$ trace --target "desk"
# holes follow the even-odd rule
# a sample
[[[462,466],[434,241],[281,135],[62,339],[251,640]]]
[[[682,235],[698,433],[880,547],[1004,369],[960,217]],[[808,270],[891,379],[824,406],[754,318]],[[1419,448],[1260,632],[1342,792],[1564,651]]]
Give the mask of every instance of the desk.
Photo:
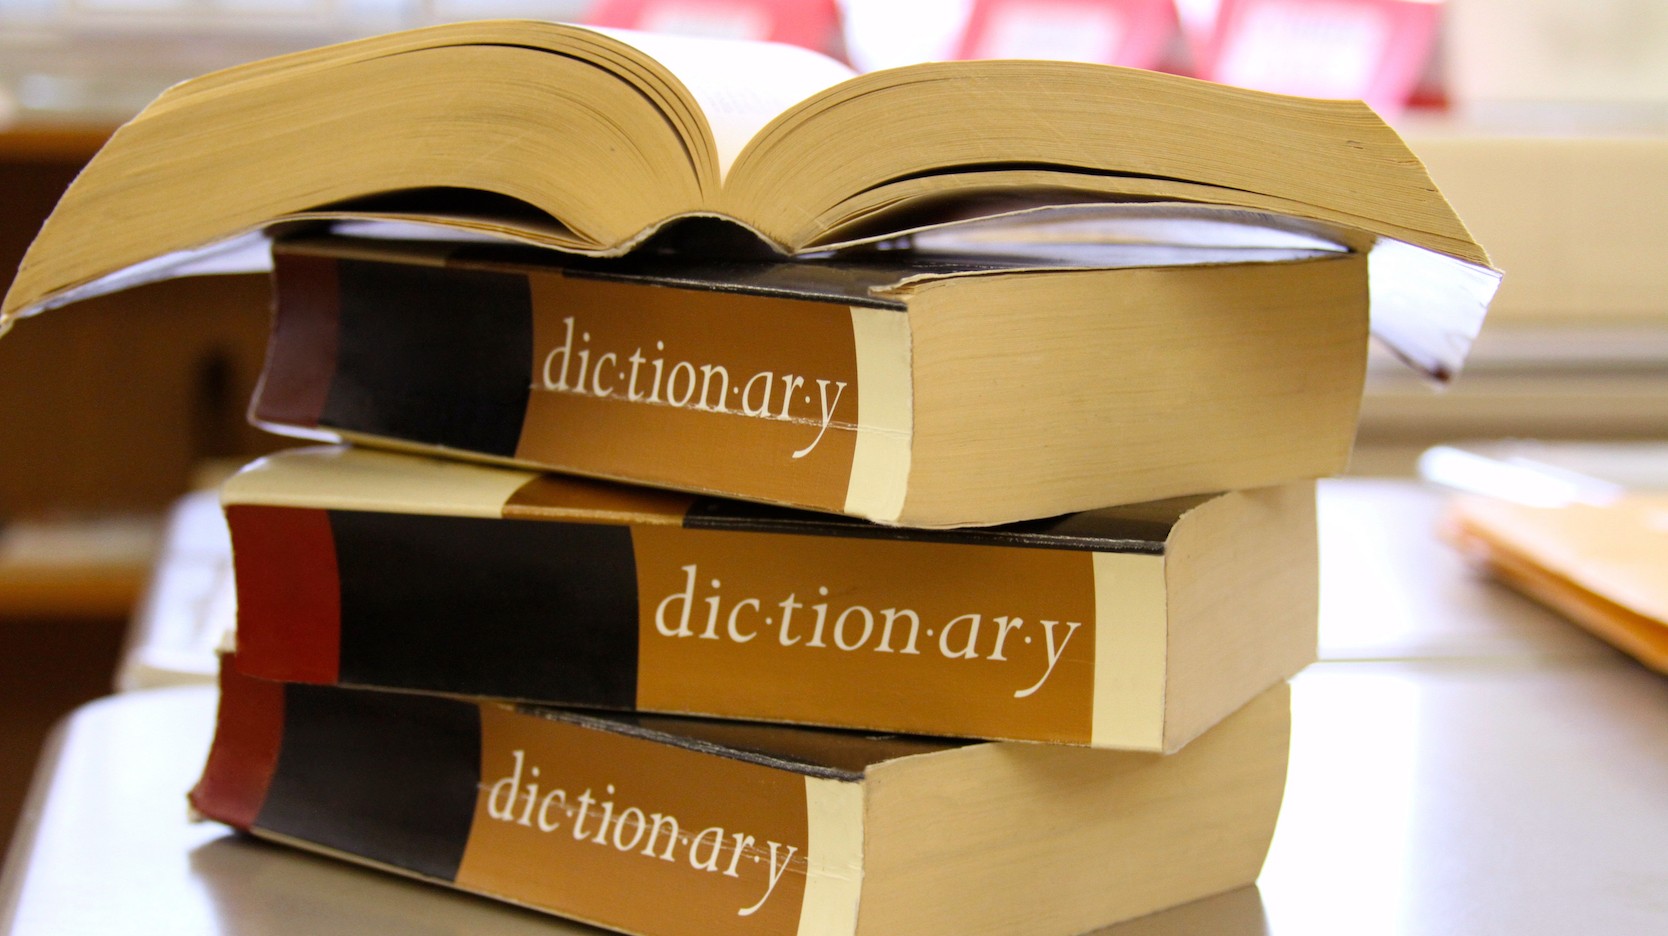
[[[1668,840],[1668,683],[1516,595],[1466,576],[1455,558],[1428,535],[1438,496],[1410,482],[1329,482],[1322,497],[1324,660],[1295,679],[1292,760],[1286,805],[1260,884],[1111,928],[1105,936],[1205,933],[1247,936],[1348,933],[1568,934],[1668,932],[1668,867],[1659,844]],[[134,692],[91,704],[60,726],[0,883],[0,921],[16,934],[139,933],[590,933],[595,931],[444,890],[230,835],[219,826],[186,822],[183,793],[195,779],[212,729],[214,690],[192,686]]]

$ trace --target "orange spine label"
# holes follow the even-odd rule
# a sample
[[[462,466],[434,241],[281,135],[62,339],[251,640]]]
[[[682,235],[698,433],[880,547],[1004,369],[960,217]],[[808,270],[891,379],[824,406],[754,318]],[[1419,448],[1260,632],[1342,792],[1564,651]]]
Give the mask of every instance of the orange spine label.
[[[780,534],[738,536],[698,529],[642,526],[632,534],[639,586],[639,706],[645,709],[828,724],[897,731],[1087,743],[1091,735],[1095,672],[1095,590],[1092,552]]]
[[[482,707],[482,758],[478,798],[469,840],[456,880],[457,885],[633,932],[790,934],[797,932],[806,884],[809,840],[805,778],[800,774],[562,721],[555,721],[488,704]]]
[[[856,438],[859,387],[850,307],[841,304],[701,290],[648,287],[545,274],[530,275],[533,306],[532,388],[516,458],[593,474],[708,491],[747,491],[760,499],[837,511],[844,507]]]

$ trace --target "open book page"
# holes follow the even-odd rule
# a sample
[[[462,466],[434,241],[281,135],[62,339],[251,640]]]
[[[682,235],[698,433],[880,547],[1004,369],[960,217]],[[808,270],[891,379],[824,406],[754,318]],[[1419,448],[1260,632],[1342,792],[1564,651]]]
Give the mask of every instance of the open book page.
[[[689,90],[705,114],[717,145],[720,172],[725,174],[749,139],[785,109],[816,93],[855,76],[856,72],[838,61],[811,50],[786,44],[645,33],[613,29],[595,30],[626,43],[660,62]]]

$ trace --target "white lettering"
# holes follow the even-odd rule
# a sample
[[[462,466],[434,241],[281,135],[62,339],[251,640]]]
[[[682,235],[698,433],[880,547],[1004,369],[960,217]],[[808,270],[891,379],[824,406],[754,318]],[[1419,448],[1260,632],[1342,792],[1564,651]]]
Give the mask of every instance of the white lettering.
[[[782,874],[787,868],[796,850],[796,846],[788,846],[779,866],[777,860],[778,850],[780,846],[776,841],[769,841],[770,855],[770,874],[768,887],[764,895],[752,906],[738,911],[738,916],[750,916],[762,907],[771,895]]]
[[[1010,631],[1021,627],[1024,623],[1023,619],[1016,616],[1002,616],[993,618],[999,627],[993,649],[987,659],[995,661],[1003,661],[1007,659],[1003,652],[1006,640]]]
[[[685,361],[680,361],[673,366],[666,382],[666,402],[673,407],[681,408],[685,406],[695,393],[696,385],[696,373],[693,365]],[[684,386],[680,395],[677,385],[680,374],[684,375]]]
[[[488,804],[488,813],[491,818],[502,821],[511,821],[513,817],[512,808],[518,797],[525,753],[519,749],[512,752],[514,763],[514,769],[512,774],[495,782],[490,790]],[[502,807],[498,804],[500,792],[505,794]]]
[[[597,366],[592,375],[592,394],[599,398],[608,398],[613,392],[614,388],[612,383],[605,387],[602,381],[604,370],[604,362],[610,361],[617,362],[617,357],[613,351],[600,356],[597,361]]]
[[[757,637],[757,632],[741,633],[737,625],[737,616],[742,609],[750,606],[756,613],[761,607],[761,602],[755,598],[748,598],[736,604],[731,610],[728,616],[727,625],[728,634],[731,640],[737,643],[746,643]]]
[[[541,832],[552,832],[560,826],[559,822],[548,818],[549,809],[553,802],[560,801],[560,812],[566,812],[566,800],[565,791],[558,789],[547,793],[540,805],[537,816],[537,825]]]
[[[646,822],[644,812],[637,807],[633,806],[622,810],[612,832],[612,843],[616,850],[623,852],[633,850],[646,832]],[[622,830],[628,825],[628,817],[635,813],[635,817],[629,820],[634,832],[629,841],[622,841]]]
[[[718,871],[718,859],[724,847],[725,831],[722,827],[710,827],[701,831],[690,844],[688,859],[690,866],[697,869],[714,872]],[[697,853],[703,843],[707,841],[709,850],[705,858],[699,857]]]
[[[570,831],[573,841],[611,847],[619,853],[676,862],[681,849],[690,868],[734,878],[767,877],[763,895],[753,905],[736,911],[741,916],[751,916],[765,905],[797,853],[799,847],[770,841],[768,870],[750,871],[761,866],[761,852],[753,835],[710,825],[692,838],[685,836],[676,817],[658,812],[648,813],[636,804],[615,811],[615,799],[596,799],[590,786],[576,798]],[[552,789],[540,796],[538,782],[541,767],[529,763],[525,749],[511,751],[512,771],[491,784],[487,798],[488,816],[495,821],[528,827],[546,835],[559,830],[569,816],[569,800],[564,789]],[[594,833],[585,825],[593,814],[592,806],[601,807]],[[602,787],[610,798],[616,794],[616,786],[610,782]]]
[[[1014,698],[1026,698],[1038,691],[1048,679],[1064,650],[1066,644],[1081,626],[1081,622],[1065,622],[1069,630],[1056,649],[1054,627],[1061,622],[1044,620],[1040,622],[1045,629],[1047,660],[1047,667],[1041,679],[1027,689],[1014,692]]]
[[[570,316],[563,319],[566,331],[564,344],[548,353],[543,362],[542,375],[544,390],[565,391],[569,389],[567,382],[567,371],[572,350],[575,326],[574,317]],[[552,363],[559,353],[562,358],[561,376],[553,381],[551,377]]]
[[[838,404],[839,399],[847,384],[844,380],[837,382],[834,400],[830,403],[827,392],[830,381],[818,378],[817,382],[821,396],[821,421],[818,433],[809,445],[792,453],[792,458],[797,459],[804,457],[817,447],[831,422],[834,411]]]
[[[782,406],[777,418],[788,421],[794,391],[804,385],[804,379],[795,375],[787,374],[782,376],[784,391]]]
[[[875,624],[873,615],[867,608],[860,605],[853,605],[840,614],[836,620],[834,631],[834,642],[841,651],[853,651],[861,648],[868,640],[872,633]],[[845,625],[852,616],[860,616],[863,623],[861,634],[857,639],[848,643],[845,637]]]
[[[691,604],[693,600],[697,570],[697,565],[691,564],[680,568],[687,574],[686,588],[682,591],[664,597],[656,608],[655,621],[657,630],[661,635],[682,637],[691,635],[690,622]],[[666,610],[674,602],[680,602],[683,608],[678,628],[668,628],[666,620]]]
[[[947,658],[977,659],[979,655],[975,649],[982,617],[977,612],[957,616],[945,625],[939,636],[939,646],[942,655]],[[964,621],[968,622],[967,636],[963,647],[958,650],[950,648],[950,639],[957,624]]]
[[[702,378],[700,396],[694,408],[717,412],[728,412],[725,401],[729,391],[730,381],[727,369],[721,365],[701,365]],[[709,393],[715,373],[721,378],[715,403],[709,403]]]
[[[775,375],[773,371],[762,371],[750,378],[743,387],[742,396],[742,413],[747,416],[769,418],[774,386]],[[755,404],[752,399],[756,388],[762,388],[763,397]]]
[[[909,654],[918,654],[917,641],[920,624],[919,616],[913,610],[888,608],[881,611],[884,618],[881,640],[875,648],[877,652],[893,652],[890,644],[895,620],[907,617],[910,624],[908,643],[898,652]]]

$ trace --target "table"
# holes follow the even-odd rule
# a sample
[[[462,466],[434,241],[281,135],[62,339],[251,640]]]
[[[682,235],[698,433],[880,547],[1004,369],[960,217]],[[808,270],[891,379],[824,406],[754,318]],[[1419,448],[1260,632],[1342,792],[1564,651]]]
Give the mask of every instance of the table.
[[[1668,711],[1668,683],[1541,608],[1469,574],[1430,534],[1440,496],[1414,482],[1341,480],[1322,486],[1323,660],[1294,679],[1292,759],[1286,806],[1259,884],[1110,928],[1104,936],[1464,933],[1536,934],[1668,932]],[[368,932],[585,934],[596,931],[435,887],[232,836],[218,825],[188,823],[183,793],[196,778],[212,727],[214,691],[205,685],[130,692],[85,706],[60,727],[0,882],[0,923],[15,933],[364,933]]]

